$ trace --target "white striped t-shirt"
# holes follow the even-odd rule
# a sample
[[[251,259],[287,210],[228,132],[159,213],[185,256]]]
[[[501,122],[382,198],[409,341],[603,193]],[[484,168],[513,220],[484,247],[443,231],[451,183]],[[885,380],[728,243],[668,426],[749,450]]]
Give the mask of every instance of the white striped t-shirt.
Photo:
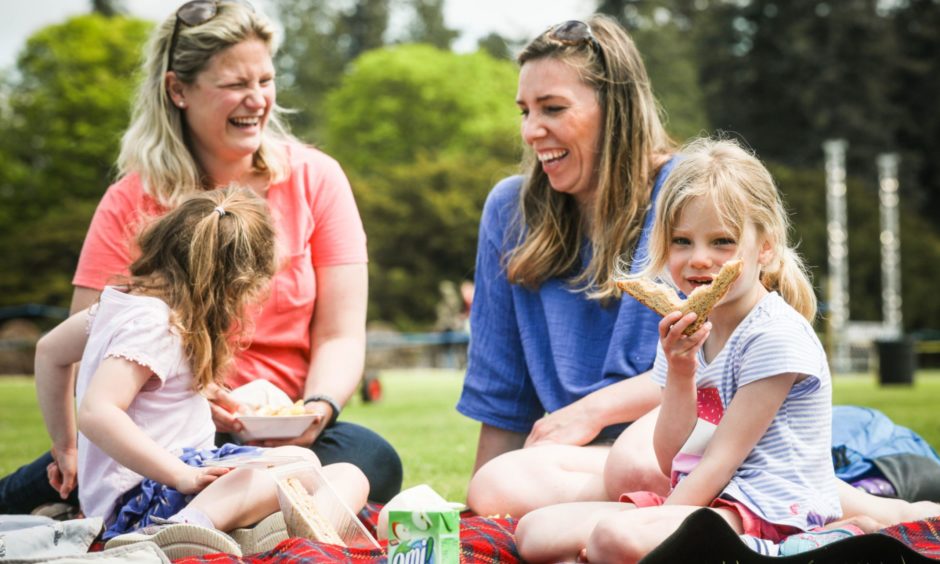
[[[740,387],[762,379],[786,373],[803,374],[805,378],[795,383],[767,430],[722,492],[721,497],[739,501],[768,522],[793,526],[805,530],[822,525],[840,517],[841,513],[831,455],[831,380],[824,350],[810,324],[776,293],[770,293],[759,302],[738,326],[723,348],[711,363],[706,363],[702,351],[698,356],[696,383],[697,388],[717,388],[725,411]],[[660,344],[653,371],[653,380],[664,387],[667,373],[667,364]]]

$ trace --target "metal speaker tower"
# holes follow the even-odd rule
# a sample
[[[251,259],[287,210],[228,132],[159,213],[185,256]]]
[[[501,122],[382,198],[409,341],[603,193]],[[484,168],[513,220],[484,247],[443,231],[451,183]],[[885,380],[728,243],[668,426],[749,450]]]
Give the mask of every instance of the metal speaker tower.
[[[883,322],[889,337],[896,338],[903,334],[902,321],[900,275],[900,238],[898,214],[898,154],[885,153],[878,156],[877,160],[879,179],[879,186],[881,229],[880,233],[882,284],[882,304]]]
[[[845,155],[848,143],[840,138],[824,142],[827,195],[827,219],[828,265],[829,276],[828,281],[829,322],[832,336],[830,358],[833,371],[837,373],[847,373],[850,369],[850,351],[847,336],[847,328],[849,317],[848,253]]]

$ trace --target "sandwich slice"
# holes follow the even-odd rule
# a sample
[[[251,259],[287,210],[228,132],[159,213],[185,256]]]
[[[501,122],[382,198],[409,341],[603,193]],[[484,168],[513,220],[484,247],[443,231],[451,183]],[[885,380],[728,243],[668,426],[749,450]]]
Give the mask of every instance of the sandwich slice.
[[[618,287],[644,305],[663,316],[675,311],[681,311],[684,315],[690,312],[696,312],[697,318],[682,334],[689,336],[696,332],[707,319],[708,315],[713,308],[726,294],[743,269],[743,263],[739,258],[725,263],[711,283],[694,289],[686,300],[682,300],[671,287],[646,279],[628,279],[617,281]]]

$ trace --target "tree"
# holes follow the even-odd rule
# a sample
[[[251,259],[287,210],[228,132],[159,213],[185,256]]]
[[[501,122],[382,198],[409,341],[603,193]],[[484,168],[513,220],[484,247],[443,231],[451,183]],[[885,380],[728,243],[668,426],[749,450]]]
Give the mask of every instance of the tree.
[[[479,219],[486,196],[495,183],[512,172],[513,165],[491,157],[456,154],[422,154],[413,162],[391,165],[380,173],[365,177],[351,176],[368,238],[370,265],[370,292],[369,319],[389,322],[402,329],[428,328],[436,321],[441,281],[456,282],[472,279]]]
[[[797,0],[785,3],[757,0],[749,3],[724,4],[702,16],[709,24],[702,27],[702,78],[712,123],[716,127],[738,131],[765,155],[782,162],[800,166],[820,163],[822,141],[835,137],[850,139],[850,167],[873,162],[874,153],[891,146],[899,109],[889,101],[895,73],[892,59],[895,47],[888,20],[877,13],[875,0],[857,0],[835,3],[812,0]]]
[[[597,11],[614,17],[630,32],[645,63],[654,92],[667,117],[666,126],[670,134],[678,140],[686,140],[708,129],[704,95],[699,84],[698,63],[695,40],[691,30],[692,22],[678,0],[658,3],[654,6],[633,0],[603,0],[598,3]]]
[[[280,105],[297,110],[290,118],[294,131],[303,138],[312,141],[319,140],[322,135],[325,97],[340,81],[350,62],[364,52],[383,45],[389,14],[389,0],[361,0],[343,3],[329,3],[316,0],[277,0],[276,6],[285,36],[276,60]]]
[[[17,61],[17,71],[5,86],[7,111],[2,114],[0,149],[0,227],[0,252],[7,265],[0,277],[0,304],[34,301],[65,305],[71,292],[67,285],[94,206],[110,182],[121,133],[127,124],[134,75],[141,47],[152,24],[131,18],[90,14],[42,29],[29,38]]]
[[[343,163],[350,176],[369,239],[370,267],[370,318],[393,322],[401,328],[425,327],[434,322],[441,281],[460,281],[472,276],[478,222],[486,194],[497,180],[512,171],[518,159],[518,119],[512,102],[517,78],[514,63],[495,60],[482,52],[462,56],[426,45],[402,45],[368,52],[355,61],[341,85],[327,97],[327,149]]]
[[[850,319],[876,321],[881,319],[881,293],[879,201],[877,197],[871,197],[867,183],[851,177],[847,183],[848,223]],[[901,233],[902,301],[904,324],[909,329],[936,327],[936,320],[940,315],[940,303],[931,297],[934,290],[933,281],[940,277],[940,238],[925,219],[912,212],[913,202],[904,199],[904,191],[902,186],[900,223]],[[773,163],[768,167],[777,182],[791,216],[794,240],[810,271],[818,294],[822,300],[826,300],[825,283],[828,264],[825,208],[826,191],[824,174],[821,170],[812,168],[799,169]]]
[[[848,140],[850,268],[851,315],[855,319],[880,319],[880,280],[878,232],[876,155],[893,150],[901,154],[900,179],[902,215],[902,279],[906,328],[917,329],[937,326],[937,316],[924,288],[928,266],[940,258],[940,231],[933,220],[940,210],[940,170],[935,155],[940,148],[940,122],[932,102],[940,93],[936,62],[940,56],[940,0],[885,3],[874,0],[850,0],[845,2],[752,0],[748,2],[720,2],[692,15],[709,120],[715,127],[739,132],[764,158],[802,169],[821,166],[823,140],[837,136]]]
[[[356,60],[351,71],[328,97],[326,146],[347,167],[366,175],[394,164],[413,162],[421,153],[458,152],[465,154],[487,154],[502,158],[515,156],[518,143],[516,110],[513,104],[517,70],[509,61],[496,61],[483,52],[459,55],[424,45],[402,45],[369,52]]]
[[[906,189],[906,195],[913,200],[914,208],[920,209],[923,218],[935,218],[940,216],[940,162],[936,157],[940,152],[940,115],[936,110],[934,100],[940,99],[940,75],[937,71],[937,63],[940,59],[940,0],[911,0],[900,4],[893,14],[893,25],[898,47],[895,63],[898,69],[892,102],[905,110],[898,122],[896,144],[902,158],[900,171],[902,189]]]
[[[405,38],[406,42],[430,44],[441,49],[449,50],[453,41],[460,33],[447,27],[443,15],[444,0],[409,0],[415,16],[409,27],[409,32]]]
[[[512,51],[509,41],[497,33],[493,32],[481,37],[478,41],[478,49],[484,51],[495,59],[512,59]]]
[[[111,17],[117,15],[126,13],[122,0],[92,0],[92,12],[100,14],[106,17]]]

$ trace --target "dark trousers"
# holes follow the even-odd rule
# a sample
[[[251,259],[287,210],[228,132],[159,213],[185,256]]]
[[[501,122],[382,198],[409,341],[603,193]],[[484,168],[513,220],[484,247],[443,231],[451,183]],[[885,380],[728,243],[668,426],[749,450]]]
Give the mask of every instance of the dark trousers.
[[[339,462],[348,462],[360,468],[368,479],[370,486],[369,500],[379,503],[385,503],[400,491],[403,477],[401,460],[392,445],[378,434],[362,426],[352,423],[338,422],[320,435],[311,448],[323,465]],[[0,479],[0,514],[25,514],[46,503],[62,501],[57,493],[48,482],[46,466],[53,461],[50,453],[46,452],[34,461],[21,467],[9,475]],[[69,497],[68,503],[78,505],[77,488]],[[230,437],[217,434],[217,444],[224,442],[232,442]]]
[[[22,466],[11,474],[0,479],[0,514],[28,514],[35,508],[46,503],[63,501],[49,483],[47,476],[46,468],[53,460],[51,453],[47,452],[32,462]],[[78,506],[77,489],[72,491],[67,501],[71,504]]]

